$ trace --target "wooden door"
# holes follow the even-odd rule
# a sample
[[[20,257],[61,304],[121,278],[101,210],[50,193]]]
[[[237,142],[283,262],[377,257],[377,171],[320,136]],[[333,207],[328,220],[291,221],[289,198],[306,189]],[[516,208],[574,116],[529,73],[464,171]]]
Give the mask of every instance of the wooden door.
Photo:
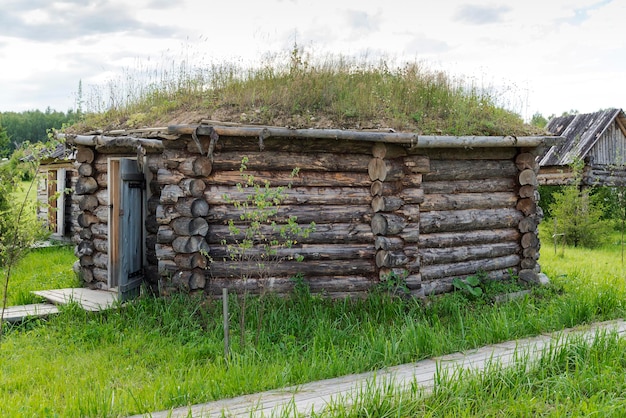
[[[135,160],[128,159],[112,160],[109,167],[110,171],[110,178],[115,181],[110,185],[110,195],[115,198],[111,200],[111,232],[109,237],[110,259],[110,287],[118,287],[119,301],[129,300],[139,295],[141,284],[144,276],[143,271],[143,222],[145,178],[143,174],[139,171]]]

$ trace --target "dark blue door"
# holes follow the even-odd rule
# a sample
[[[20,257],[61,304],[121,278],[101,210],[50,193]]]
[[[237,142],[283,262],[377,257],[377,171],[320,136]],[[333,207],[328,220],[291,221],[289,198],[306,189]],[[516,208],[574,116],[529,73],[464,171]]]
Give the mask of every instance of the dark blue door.
[[[120,232],[119,236],[120,244],[119,297],[121,302],[137,297],[140,292],[140,287],[144,276],[143,271],[143,193],[145,186],[145,177],[138,169],[136,160],[122,159],[120,163],[121,188],[120,192]]]

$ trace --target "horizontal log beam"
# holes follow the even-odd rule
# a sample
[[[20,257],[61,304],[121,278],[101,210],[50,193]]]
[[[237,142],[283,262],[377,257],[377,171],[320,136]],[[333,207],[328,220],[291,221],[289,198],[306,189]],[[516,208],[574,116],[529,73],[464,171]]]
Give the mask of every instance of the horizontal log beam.
[[[453,290],[452,282],[456,279],[464,279],[476,273],[471,273],[469,274],[452,276],[450,277],[442,277],[437,279],[421,282],[420,296],[427,296],[449,292]],[[511,273],[517,274],[518,269],[514,267],[510,267],[505,269],[498,269],[485,272],[486,274],[486,278],[490,280],[506,280],[511,279]]]
[[[551,146],[559,143],[565,138],[550,136],[526,136],[522,137],[506,136],[430,136],[411,133],[382,132],[360,131],[332,129],[295,129],[276,127],[253,126],[197,125],[173,125],[168,127],[168,134],[190,135],[194,132],[198,135],[209,136],[213,131],[220,136],[243,137],[263,138],[278,137],[305,139],[327,139],[376,142],[399,144],[414,148],[463,148],[486,147],[535,147],[541,145]]]
[[[366,173],[344,172],[325,172],[300,170],[295,177],[291,171],[270,171],[246,170],[245,175],[254,177],[260,184],[267,180],[273,186],[285,186],[289,185],[296,186],[323,187],[370,187],[371,181]],[[231,186],[236,184],[245,182],[241,172],[237,171],[225,171],[213,172],[206,180],[208,184],[215,185],[226,185]]]
[[[285,294],[290,292],[294,289],[295,283],[291,278],[281,277],[272,277],[260,279],[252,278],[244,280],[232,278],[218,278],[210,278],[207,288],[208,294],[218,295],[222,295],[222,288],[227,288],[238,293],[243,293],[244,290],[257,294],[263,291],[267,291]],[[309,289],[312,293],[323,293],[329,296],[335,295],[350,296],[361,294],[365,292],[376,283],[373,279],[367,276],[356,276],[304,277],[303,282]]]
[[[515,242],[505,242],[501,243],[495,243],[479,245],[445,248],[415,248],[417,247],[406,248],[405,251],[408,256],[421,256],[421,266],[440,264],[448,264],[473,260],[493,258],[517,254],[521,251],[521,247],[519,243]]]
[[[368,155],[351,154],[323,153],[280,153],[258,152],[249,152],[244,155],[249,159],[246,164],[247,170],[254,170],[263,171],[270,167],[274,170],[279,171],[290,171],[296,168],[305,171],[340,172],[356,172],[367,173],[368,165],[371,159]],[[214,154],[213,171],[227,171],[232,170],[237,171],[240,169],[243,155],[238,151],[229,151]]]
[[[420,135],[417,140],[417,144],[412,148],[504,148],[508,147],[525,148],[532,148],[540,146],[552,146],[563,141],[564,137],[548,136],[522,136],[518,137],[512,136],[430,136]]]
[[[154,139],[138,138],[127,136],[85,135],[57,134],[57,138],[64,138],[67,143],[76,145],[93,146],[97,149],[116,148],[127,148],[135,151],[138,146],[140,146],[146,149],[146,151],[153,151],[154,152],[163,150],[163,144],[161,140]]]
[[[520,232],[515,228],[509,228],[507,229],[496,229],[468,231],[424,234],[419,236],[418,244],[418,248],[447,248],[461,246],[487,244],[502,242],[518,242],[521,236]]]
[[[518,169],[513,161],[503,160],[489,160],[485,161],[477,160],[458,161],[452,160],[430,160],[430,173],[422,175],[424,183],[432,181],[442,181],[440,180],[453,181],[458,179],[469,180],[479,180],[491,178],[517,177]]]
[[[330,244],[353,243],[374,243],[374,237],[370,224],[346,223],[333,223],[331,224],[315,224],[315,230],[306,237],[298,237],[297,242],[304,244]],[[241,242],[244,237],[245,231],[245,227],[239,227],[240,230],[238,234],[231,234],[227,225],[210,225],[210,229],[206,239],[209,244],[222,244],[222,240],[226,240],[227,243]],[[262,226],[261,233],[267,237],[278,236],[278,232],[273,230],[270,226]],[[310,226],[307,224],[298,224],[303,229]]]
[[[371,142],[337,141],[333,139],[321,139],[302,141],[294,141],[290,138],[267,138],[263,140],[261,149],[258,137],[256,141],[243,140],[239,137],[221,137],[214,145],[214,152],[218,153],[228,151],[238,150],[242,153],[259,151],[272,152],[288,152],[309,153],[326,152],[332,149],[334,152],[341,153],[364,154],[371,155]],[[210,144],[210,137],[204,136],[199,137],[202,152],[206,153]],[[186,146],[188,152],[198,154],[200,151],[195,141],[187,141]],[[165,145],[174,141],[165,141]]]
[[[279,277],[292,277],[298,274],[302,274],[307,277],[337,275],[339,276],[363,274],[368,275],[375,275],[375,270],[374,261],[363,259],[352,259],[350,260],[310,260],[306,262],[289,261],[285,261],[278,263],[266,263],[265,267],[261,267],[258,262],[250,261],[232,261],[223,262],[219,261],[211,263],[208,267],[211,277],[234,278],[253,278],[266,277],[270,274]]]
[[[469,193],[447,194],[427,194],[420,208],[422,212],[455,210],[478,209],[512,208],[516,206],[518,199],[517,194],[510,192],[496,192],[492,193]]]
[[[547,166],[545,167],[540,167],[539,172],[537,176],[537,180],[539,185],[568,185],[574,183],[575,176],[571,168],[567,166]]]
[[[373,215],[371,207],[365,206],[339,206],[317,205],[281,205],[277,208],[277,212],[271,218],[277,222],[285,222],[291,217],[295,217],[299,224],[307,224],[311,222],[322,223],[365,223],[370,222]],[[241,215],[246,212],[242,209],[237,209],[230,205],[214,205],[209,207],[208,214],[205,218],[210,222],[215,222],[222,223],[223,221],[231,219],[238,223]]]
[[[372,217],[371,226],[371,230],[374,235],[395,235],[401,232],[408,224],[407,220],[404,217],[393,214],[387,214],[377,213]]]
[[[421,184],[425,194],[435,194],[439,193],[443,194],[464,193],[480,193],[503,192],[511,191],[515,188],[517,183],[515,177],[505,178],[501,178],[481,179],[480,181],[472,180],[452,180],[436,181],[430,180]]]
[[[293,187],[291,188],[285,188],[282,192],[283,198],[281,204],[290,205],[304,204],[315,205],[328,205],[332,206],[341,205],[370,205],[372,200],[370,188],[346,187],[327,188],[323,187]],[[204,193],[205,200],[211,205],[218,205],[229,204],[228,200],[243,202],[247,200],[250,195],[254,193],[253,191],[244,189],[240,192],[236,188],[225,186],[211,186],[207,187]]]
[[[420,271],[423,281],[438,279],[446,277],[451,277],[475,274],[481,271],[501,270],[511,267],[518,267],[520,262],[520,255],[508,255],[508,256],[493,258],[467,261],[448,264],[441,264],[425,266],[421,267]]]
[[[294,260],[299,256],[303,256],[303,262],[311,260],[339,260],[362,259],[372,259],[375,254],[375,249],[373,244],[363,244],[347,243],[345,244],[304,244],[295,246],[291,248],[275,248],[275,254],[268,255],[265,249],[257,246],[246,250],[243,258],[252,257],[260,260],[262,255],[267,255],[264,258],[279,260]],[[231,255],[238,259],[239,254],[233,254],[224,246],[211,246],[209,252],[209,256],[217,262],[231,259]]]
[[[423,155],[427,156],[432,160],[506,160],[515,158],[518,152],[517,148],[477,148],[465,149],[453,148],[442,148],[420,149],[419,148],[409,150],[410,155]]]
[[[425,212],[420,215],[421,234],[441,232],[466,231],[470,231],[478,229],[491,229],[510,228],[517,227],[520,221],[524,217],[522,213],[514,209],[508,208],[501,209],[471,210],[447,211],[437,211]]]

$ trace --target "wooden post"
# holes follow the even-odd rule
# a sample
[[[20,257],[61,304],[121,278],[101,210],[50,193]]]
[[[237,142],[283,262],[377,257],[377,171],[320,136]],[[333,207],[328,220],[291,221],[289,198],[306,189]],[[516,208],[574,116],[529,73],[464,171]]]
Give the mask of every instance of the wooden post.
[[[229,354],[229,317],[228,294],[228,288],[222,288],[223,310],[223,319],[224,341],[224,357],[227,364],[228,364]]]
[[[555,215],[554,220],[554,228],[553,232],[554,246],[554,254],[556,257],[557,251],[557,219]]]

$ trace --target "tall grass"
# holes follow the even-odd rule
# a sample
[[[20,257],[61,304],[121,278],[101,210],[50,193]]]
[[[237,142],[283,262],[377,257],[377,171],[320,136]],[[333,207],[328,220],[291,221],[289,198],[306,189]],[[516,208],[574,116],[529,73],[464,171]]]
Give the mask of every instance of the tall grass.
[[[72,269],[72,265],[76,260],[72,246],[54,247],[33,249],[27,252],[12,270],[11,275],[11,281],[8,288],[8,306],[34,303],[39,302],[39,298],[30,293],[31,291],[73,287],[79,287],[81,284]],[[0,268],[0,274],[4,274],[4,269]]]
[[[9,327],[0,349],[0,416],[115,416],[153,411],[198,403],[384,367],[586,323],[622,317],[625,313],[626,288],[623,271],[616,256],[620,246],[615,244],[595,251],[567,248],[563,256],[544,245],[541,263],[552,279],[550,286],[534,288],[529,296],[506,303],[494,303],[497,292],[519,289],[519,285],[496,283],[484,285],[485,295],[474,299],[459,292],[431,298],[425,301],[403,299],[375,290],[365,299],[332,301],[313,295],[301,286],[290,298],[266,297],[258,343],[241,347],[237,344],[239,327],[232,326],[231,358],[223,358],[221,302],[216,300],[177,295],[170,298],[143,298],[124,307],[100,313],[87,313],[72,305],[65,308],[60,315],[44,320],[31,320]],[[32,253],[20,263],[18,278],[13,283],[23,289],[40,284],[52,277],[66,277],[70,282],[71,250],[43,249]],[[245,329],[247,342],[255,339],[260,311],[259,299],[251,298],[248,302]],[[238,324],[240,309],[237,299],[232,297],[230,323]],[[46,271],[53,263],[52,254],[59,254],[60,273]],[[461,412],[468,405],[462,404],[447,415]],[[437,415],[438,409],[424,411]]]
[[[598,274],[587,276],[579,274],[586,261],[579,258],[569,262],[569,268],[548,287],[534,288],[530,296],[502,304],[494,303],[494,293],[507,289],[500,284],[485,287],[485,296],[472,301],[459,292],[423,301],[402,299],[374,291],[366,299],[334,301],[311,295],[304,289],[288,298],[266,297],[260,340],[256,345],[238,346],[238,327],[232,326],[232,353],[227,362],[223,357],[221,305],[219,301],[178,295],[168,299],[143,298],[123,308],[100,313],[86,313],[72,306],[47,321],[35,320],[10,328],[0,349],[0,415],[116,416],[172,408],[379,368],[563,328],[583,323],[623,317],[626,288],[619,280],[602,280],[602,266],[598,266]],[[248,342],[254,340],[259,312],[258,298],[248,301],[245,330]],[[231,301],[231,325],[238,322],[240,310],[234,297]]]
[[[484,135],[526,134],[536,130],[524,124],[520,116],[498,105],[499,92],[488,86],[479,86],[476,81],[429,69],[426,64],[415,62],[396,64],[386,60],[376,61],[344,56],[315,56],[305,52],[296,45],[292,51],[268,57],[262,64],[246,65],[235,62],[204,64],[202,58],[186,55],[165,65],[153,66],[139,63],[124,75],[111,80],[104,86],[91,86],[86,101],[87,118],[77,129],[84,130],[90,127],[138,127],[186,119],[185,113],[197,113],[220,120],[254,124],[290,125],[295,127],[374,128],[381,127],[417,131],[427,134]]]
[[[458,369],[448,373],[441,372],[436,378],[432,393],[424,394],[417,386],[401,388],[391,383],[381,388],[369,387],[355,397],[349,406],[337,399],[326,411],[312,416],[335,417],[391,416],[450,417],[501,416],[529,417],[535,416],[624,416],[626,412],[626,381],[623,376],[626,371],[626,341],[615,334],[600,333],[591,342],[578,337],[571,337],[545,349],[538,359],[532,359],[526,354],[520,353],[515,364],[505,367],[494,361],[480,372]]]
[[[7,306],[28,304],[37,302],[41,300],[29,292],[36,290],[42,290],[78,286],[79,282],[72,270],[72,265],[76,259],[71,246],[53,248],[23,249],[20,255],[21,259],[12,267],[10,281],[7,290]],[[20,225],[30,232],[28,237],[32,239],[43,239],[50,235],[37,218],[37,194],[36,183],[30,188],[30,182],[21,182],[12,196],[16,206],[24,204]],[[6,279],[6,266],[0,266],[0,278]],[[20,246],[25,243],[15,243]]]

